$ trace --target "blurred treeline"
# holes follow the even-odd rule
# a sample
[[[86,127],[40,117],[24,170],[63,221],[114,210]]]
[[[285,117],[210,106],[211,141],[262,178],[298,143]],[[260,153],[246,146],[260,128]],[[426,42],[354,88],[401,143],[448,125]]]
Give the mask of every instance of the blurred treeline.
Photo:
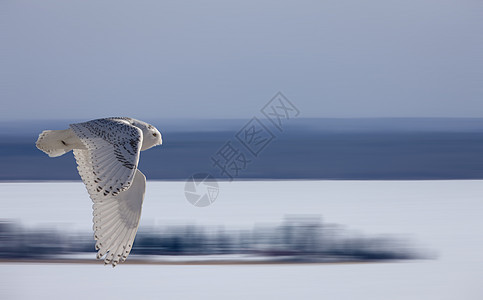
[[[285,260],[300,261],[326,261],[412,259],[419,257],[407,240],[390,237],[367,237],[357,233],[350,232],[340,225],[323,223],[320,217],[298,216],[288,216],[280,225],[257,225],[249,230],[228,230],[223,227],[206,227],[194,225],[183,225],[143,228],[139,230],[131,253],[139,256],[148,255],[209,255],[238,254],[259,256]],[[0,222],[0,259],[48,259],[55,258],[60,255],[95,252],[93,236],[89,234],[72,233],[51,229],[27,229],[15,222],[4,220]]]

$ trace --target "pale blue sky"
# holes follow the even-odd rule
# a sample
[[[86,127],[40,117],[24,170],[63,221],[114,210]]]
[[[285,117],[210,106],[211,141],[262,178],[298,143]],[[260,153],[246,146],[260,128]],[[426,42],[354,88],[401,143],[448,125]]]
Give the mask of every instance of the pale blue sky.
[[[0,1],[0,95],[2,119],[91,119],[99,117],[123,115],[139,118],[246,118],[253,116],[279,89],[298,106],[303,117],[483,117],[483,2],[476,0],[398,0],[266,1],[17,1]]]

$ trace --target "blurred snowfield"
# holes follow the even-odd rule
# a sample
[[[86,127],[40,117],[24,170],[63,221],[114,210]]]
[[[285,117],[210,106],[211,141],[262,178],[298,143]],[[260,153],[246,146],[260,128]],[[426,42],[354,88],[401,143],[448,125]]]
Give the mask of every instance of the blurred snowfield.
[[[211,206],[201,208],[191,205],[184,197],[185,181],[148,181],[140,227],[141,231],[172,226],[187,226],[241,230],[280,224],[287,215],[319,216],[323,224],[340,224],[343,232],[356,235],[401,238],[432,259],[350,264],[180,265],[120,264],[114,269],[99,263],[33,263],[0,261],[0,300],[22,299],[262,299],[483,300],[483,150],[482,27],[482,1],[236,1],[158,1],[121,3],[117,1],[0,1],[0,97],[2,105],[0,112],[0,180],[78,180],[72,155],[51,159],[35,148],[35,139],[43,129],[66,129],[66,124],[111,116],[128,116],[152,122],[163,134],[164,146],[142,153],[140,167],[149,180],[181,180],[213,166],[211,158],[228,140],[233,140],[252,117],[267,116],[262,112],[276,91],[283,91],[307,120],[290,120],[281,132],[277,126],[267,125],[278,137],[238,178],[258,179],[254,181],[219,182],[219,196]],[[33,182],[0,182],[0,220],[18,223],[30,236],[47,245],[46,236],[54,231],[92,235],[92,204],[81,181],[64,182],[41,181]],[[207,119],[206,127],[199,126],[197,119]],[[299,180],[269,181],[274,178]],[[0,233],[0,247],[6,244]]]
[[[480,299],[483,295],[483,288],[480,283],[483,273],[483,220],[481,216],[483,205],[483,181],[248,181],[220,182],[220,195],[211,206],[203,208],[193,206],[183,197],[184,182],[164,182],[148,181],[140,230],[154,226],[189,224],[200,226],[222,225],[231,228],[247,228],[279,223],[287,215],[320,215],[324,222],[344,225],[344,230],[376,236],[403,236],[414,242],[422,251],[432,255],[435,259],[415,260],[388,263],[285,265],[138,265],[122,264],[113,269],[102,264],[66,264],[0,263],[0,299],[48,299],[62,297],[73,299],[86,299],[94,296],[109,299],[141,298],[146,299],[227,299],[267,298],[288,299],[299,297],[306,299],[463,299]],[[91,203],[81,182],[25,182],[21,183],[0,183],[0,218],[17,220],[29,228],[43,227],[91,232]]]

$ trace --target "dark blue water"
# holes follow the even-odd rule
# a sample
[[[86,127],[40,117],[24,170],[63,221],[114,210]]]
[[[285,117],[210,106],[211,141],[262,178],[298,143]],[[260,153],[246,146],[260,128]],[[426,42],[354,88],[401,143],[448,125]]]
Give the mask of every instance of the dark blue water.
[[[483,131],[440,131],[428,132],[397,130],[380,131],[370,130],[355,130],[333,131],[308,130],[295,127],[275,135],[255,157],[237,139],[234,131],[217,132],[213,131],[191,133],[187,132],[165,131],[163,135],[164,145],[142,152],[139,167],[149,179],[183,180],[195,173],[210,173],[217,178],[260,179],[347,179],[380,180],[439,179],[483,179]],[[50,158],[35,147],[36,135],[26,134],[16,137],[2,136],[0,146],[0,180],[79,180],[72,152],[57,158]],[[217,153],[228,141],[237,154],[231,161],[225,164],[225,173],[214,164],[212,159],[222,158]],[[244,157],[233,162],[242,153]]]

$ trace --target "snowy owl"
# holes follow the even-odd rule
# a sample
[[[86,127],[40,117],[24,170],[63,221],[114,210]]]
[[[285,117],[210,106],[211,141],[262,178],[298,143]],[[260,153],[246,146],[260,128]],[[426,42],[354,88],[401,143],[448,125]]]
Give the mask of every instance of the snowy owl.
[[[36,143],[36,147],[52,157],[60,156],[72,150],[78,165],[77,169],[93,202],[93,228],[98,260],[106,254],[104,262],[114,267],[120,262],[125,261],[131,250],[139,224],[145,189],[146,177],[137,169],[140,151],[162,144],[162,138],[160,132],[153,126],[141,121],[125,117],[98,119],[82,123],[71,124],[69,129],[63,130],[46,130],[41,133]]]

